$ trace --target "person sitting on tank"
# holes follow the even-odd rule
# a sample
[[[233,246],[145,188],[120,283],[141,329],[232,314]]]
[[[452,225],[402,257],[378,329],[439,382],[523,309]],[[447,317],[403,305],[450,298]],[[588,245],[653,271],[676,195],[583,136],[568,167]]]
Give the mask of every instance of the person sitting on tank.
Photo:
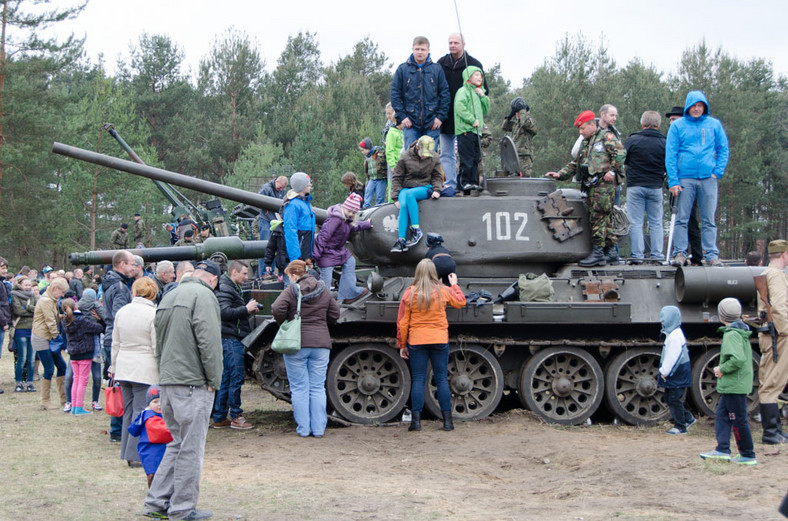
[[[327,211],[327,219],[323,224],[314,242],[313,258],[320,272],[320,278],[330,291],[334,267],[341,266],[341,274],[336,298],[345,305],[352,304],[367,294],[370,290],[356,286],[357,279],[355,272],[356,262],[355,258],[345,245],[351,233],[373,228],[369,220],[361,221],[356,220],[357,213],[360,209],[363,201],[359,194],[351,193],[343,203],[331,206]]]
[[[391,196],[399,210],[399,219],[398,238],[391,250],[392,253],[402,253],[419,243],[423,236],[419,223],[418,202],[431,197],[437,200],[440,196],[439,188],[443,186],[443,174],[439,158],[435,152],[435,142],[430,136],[422,136],[407,149],[402,155],[393,171],[392,178]]]
[[[434,233],[427,233],[427,240],[428,249],[424,257],[433,261],[439,278],[445,286],[451,286],[449,279],[449,275],[456,272],[456,263],[448,249],[443,246],[444,239],[440,234]]]
[[[310,193],[312,186],[310,177],[304,172],[295,172],[290,178],[291,190],[287,193],[284,201],[282,214],[284,223],[284,234],[287,253],[290,260],[307,260],[312,258],[312,250],[315,233],[316,219],[311,204],[312,197]]]

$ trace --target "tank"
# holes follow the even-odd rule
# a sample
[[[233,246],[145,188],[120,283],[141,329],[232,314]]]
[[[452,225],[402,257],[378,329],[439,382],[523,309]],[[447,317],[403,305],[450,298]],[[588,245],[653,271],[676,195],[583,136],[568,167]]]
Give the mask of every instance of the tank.
[[[670,418],[663,390],[656,386],[661,348],[659,310],[666,305],[679,306],[692,360],[691,400],[701,414],[713,414],[718,398],[712,369],[719,360],[717,302],[727,296],[738,297],[748,314],[755,314],[754,278],[763,269],[740,266],[677,268],[659,263],[582,268],[575,263],[590,252],[590,232],[583,194],[573,189],[557,189],[554,180],[507,176],[486,179],[485,190],[473,197],[445,198],[418,203],[423,231],[440,233],[457,264],[458,281],[466,295],[484,290],[493,296],[510,295],[520,273],[547,274],[556,295],[553,302],[523,302],[504,299],[480,300],[461,309],[447,309],[450,326],[450,382],[454,418],[461,420],[481,419],[495,411],[505,393],[516,394],[523,406],[549,422],[568,425],[582,424],[606,409],[628,424],[650,424]],[[414,266],[426,253],[424,241],[403,255],[388,252],[396,239],[398,210],[392,204],[363,211],[361,218],[371,220],[374,228],[351,237],[350,247],[359,259],[374,266],[374,272],[366,281],[372,293],[343,308],[339,321],[331,327],[333,346],[326,384],[329,403],[334,415],[356,423],[382,423],[398,418],[407,405],[411,381],[408,367],[395,348],[396,319],[400,298],[410,284]],[[198,190],[262,208],[279,208],[280,201],[238,190],[55,143],[55,152],[135,174]],[[244,340],[251,370],[262,388],[285,400],[289,395],[283,359],[268,348],[278,328],[269,316],[256,316],[254,332]],[[429,376],[424,408],[440,417],[436,391]],[[259,302],[276,296],[276,291],[252,290]],[[751,408],[757,404],[757,387],[749,398]],[[759,359],[756,348],[753,358],[756,371]],[[320,223],[326,212],[316,209]]]

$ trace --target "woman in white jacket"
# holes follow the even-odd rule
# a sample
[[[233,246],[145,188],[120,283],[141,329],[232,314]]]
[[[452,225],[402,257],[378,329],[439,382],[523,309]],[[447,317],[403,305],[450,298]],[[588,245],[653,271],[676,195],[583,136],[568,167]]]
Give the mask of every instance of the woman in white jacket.
[[[117,311],[112,336],[111,377],[121,384],[124,407],[123,424],[121,436],[121,458],[126,460],[130,466],[139,465],[140,460],[137,450],[137,438],[129,435],[128,427],[146,406],[146,394],[150,385],[158,384],[159,376],[155,354],[156,338],[154,324],[156,305],[157,286],[150,278],[142,277],[132,284],[132,301]]]

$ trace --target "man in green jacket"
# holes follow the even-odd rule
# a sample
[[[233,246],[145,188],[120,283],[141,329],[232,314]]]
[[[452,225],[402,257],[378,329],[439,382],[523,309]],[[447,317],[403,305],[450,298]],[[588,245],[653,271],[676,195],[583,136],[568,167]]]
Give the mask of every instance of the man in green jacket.
[[[200,476],[203,463],[205,441],[214,398],[214,390],[220,386],[223,368],[220,309],[213,291],[221,273],[217,264],[211,261],[201,261],[192,275],[183,278],[177,288],[165,295],[158,307],[154,324],[156,332],[156,355],[159,365],[159,380],[161,388],[162,415],[173,439],[167,448],[145,500],[144,513],[149,517],[196,520],[211,518],[212,512],[197,509]]]

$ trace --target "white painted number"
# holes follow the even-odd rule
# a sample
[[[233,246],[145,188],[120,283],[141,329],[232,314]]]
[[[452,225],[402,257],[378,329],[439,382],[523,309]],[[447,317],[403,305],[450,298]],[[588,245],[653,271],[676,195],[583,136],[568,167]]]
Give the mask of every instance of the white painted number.
[[[528,219],[528,214],[524,212],[514,212],[513,219],[510,212],[496,212],[493,220],[491,212],[483,214],[482,219],[486,226],[487,241],[493,241],[493,226],[495,229],[495,240],[500,241],[511,240],[512,233],[512,219],[516,225],[519,223],[515,236],[515,240],[520,241],[528,241],[531,239],[524,234]]]

